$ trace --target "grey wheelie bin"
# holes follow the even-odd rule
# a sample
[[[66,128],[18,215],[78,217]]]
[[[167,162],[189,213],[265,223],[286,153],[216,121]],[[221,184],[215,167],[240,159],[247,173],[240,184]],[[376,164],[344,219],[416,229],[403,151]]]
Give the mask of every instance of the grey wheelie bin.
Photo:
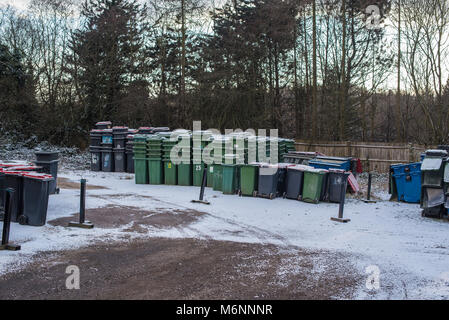
[[[258,191],[255,191],[255,196],[261,197],[263,198],[267,198],[271,200],[277,197],[278,195],[279,169],[278,165],[265,164],[261,164],[259,170]]]
[[[346,192],[347,184],[350,173],[343,170],[336,170],[330,169],[332,170],[329,170],[328,184],[329,196],[329,201],[335,203],[340,203],[341,201],[342,188],[345,188],[344,192]]]
[[[296,200],[302,200],[302,195],[304,175],[304,171],[308,169],[312,169],[311,167],[300,165],[294,165],[296,166],[291,166],[287,168],[286,188],[286,192],[284,194],[284,198]]]
[[[59,152],[47,152],[35,152],[36,157],[36,161],[33,162],[37,166],[43,167],[43,172],[52,175],[54,179],[50,184],[50,194],[60,193],[57,187],[57,180],[59,160],[58,161],[59,156]]]
[[[46,224],[46,221],[50,188],[51,183],[54,179],[52,175],[29,172],[23,174],[23,180],[22,211],[18,217],[18,221],[21,225],[42,226]]]

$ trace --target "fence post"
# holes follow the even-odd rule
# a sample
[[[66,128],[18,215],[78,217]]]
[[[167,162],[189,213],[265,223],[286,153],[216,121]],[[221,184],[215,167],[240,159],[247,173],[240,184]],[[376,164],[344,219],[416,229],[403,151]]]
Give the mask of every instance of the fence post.
[[[413,143],[409,143],[408,149],[409,151],[409,162],[411,163],[415,161],[414,154],[414,150]]]
[[[352,148],[351,141],[346,141],[346,157],[352,157]]]

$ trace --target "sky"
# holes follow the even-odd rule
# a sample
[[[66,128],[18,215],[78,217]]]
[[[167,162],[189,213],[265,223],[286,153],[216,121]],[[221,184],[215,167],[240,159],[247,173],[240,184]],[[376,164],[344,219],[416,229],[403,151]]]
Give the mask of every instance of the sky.
[[[26,9],[30,1],[31,0],[0,0],[0,6],[5,6],[10,5],[18,8],[19,9]]]

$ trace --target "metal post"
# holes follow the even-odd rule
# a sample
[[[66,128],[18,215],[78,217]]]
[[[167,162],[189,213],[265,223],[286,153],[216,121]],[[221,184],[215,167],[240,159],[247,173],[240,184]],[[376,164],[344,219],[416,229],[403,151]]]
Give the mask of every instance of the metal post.
[[[370,171],[368,177],[367,196],[367,200],[364,200],[365,203],[376,203],[376,201],[372,200],[371,199],[371,194],[372,178],[372,174]]]
[[[372,174],[370,171],[368,178],[368,185],[367,200],[370,201],[371,195],[370,197],[371,191],[372,175]]]
[[[86,187],[86,181],[85,179],[81,179],[81,184],[80,189],[81,187],[80,194],[80,224],[84,224],[85,222],[85,205]]]
[[[207,183],[207,172],[208,168],[206,164],[204,166],[202,180],[202,184],[201,186],[199,200],[193,200],[190,202],[194,203],[198,203],[205,204],[209,205],[211,203],[207,201],[202,200],[204,199],[204,193]]]
[[[350,174],[346,173],[344,175],[344,181],[341,186],[340,193],[340,198],[339,211],[338,218],[331,218],[332,222],[333,221],[344,223],[350,222],[350,219],[344,219],[344,207],[346,195],[347,188],[347,184],[349,175]]]
[[[79,218],[79,222],[71,222],[69,223],[69,227],[74,227],[86,229],[90,229],[94,228],[94,225],[90,222],[85,220],[85,212],[86,184],[86,179],[81,179],[80,184],[80,207]]]
[[[11,218],[12,205],[14,194],[14,190],[9,188],[5,190],[6,195],[5,200],[5,211],[3,223],[3,227],[2,240],[0,247],[0,250],[18,251],[22,248],[18,245],[10,244],[9,241],[10,228]]]
[[[206,164],[203,171],[202,181],[202,185],[201,187],[199,200],[202,201],[203,201],[204,193],[207,182],[207,169],[208,171]]]

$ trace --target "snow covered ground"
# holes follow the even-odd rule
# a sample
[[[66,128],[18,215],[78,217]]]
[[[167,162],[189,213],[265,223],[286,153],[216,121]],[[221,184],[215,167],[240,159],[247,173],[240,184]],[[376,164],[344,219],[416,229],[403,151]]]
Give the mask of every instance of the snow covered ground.
[[[360,273],[365,274],[366,267],[377,266],[380,270],[380,290],[368,290],[362,282],[357,295],[357,299],[449,299],[449,222],[421,218],[419,205],[388,202],[385,194],[376,195],[383,200],[375,204],[367,204],[355,199],[347,200],[344,216],[352,220],[347,225],[334,222],[329,218],[338,215],[338,205],[323,203],[316,205],[282,199],[268,200],[248,197],[228,196],[206,188],[206,198],[212,203],[208,206],[189,202],[198,197],[199,191],[197,187],[134,185],[133,175],[114,173],[97,173],[65,169],[59,176],[75,181],[85,177],[90,185],[104,186],[109,189],[88,190],[87,207],[93,209],[109,205],[132,206],[147,210],[193,209],[207,213],[195,222],[185,227],[175,227],[167,229],[148,228],[148,234],[122,232],[130,226],[124,226],[119,229],[104,229],[82,230],[51,226],[36,228],[12,224],[11,240],[22,245],[22,252],[0,252],[0,274],[19,268],[32,259],[34,254],[45,251],[79,248],[99,241],[127,241],[131,238],[154,237],[211,239],[250,243],[274,244],[286,249],[299,247],[308,249],[338,251],[350,254]],[[62,189],[61,194],[50,196],[48,220],[71,215],[79,210],[79,190]]]

